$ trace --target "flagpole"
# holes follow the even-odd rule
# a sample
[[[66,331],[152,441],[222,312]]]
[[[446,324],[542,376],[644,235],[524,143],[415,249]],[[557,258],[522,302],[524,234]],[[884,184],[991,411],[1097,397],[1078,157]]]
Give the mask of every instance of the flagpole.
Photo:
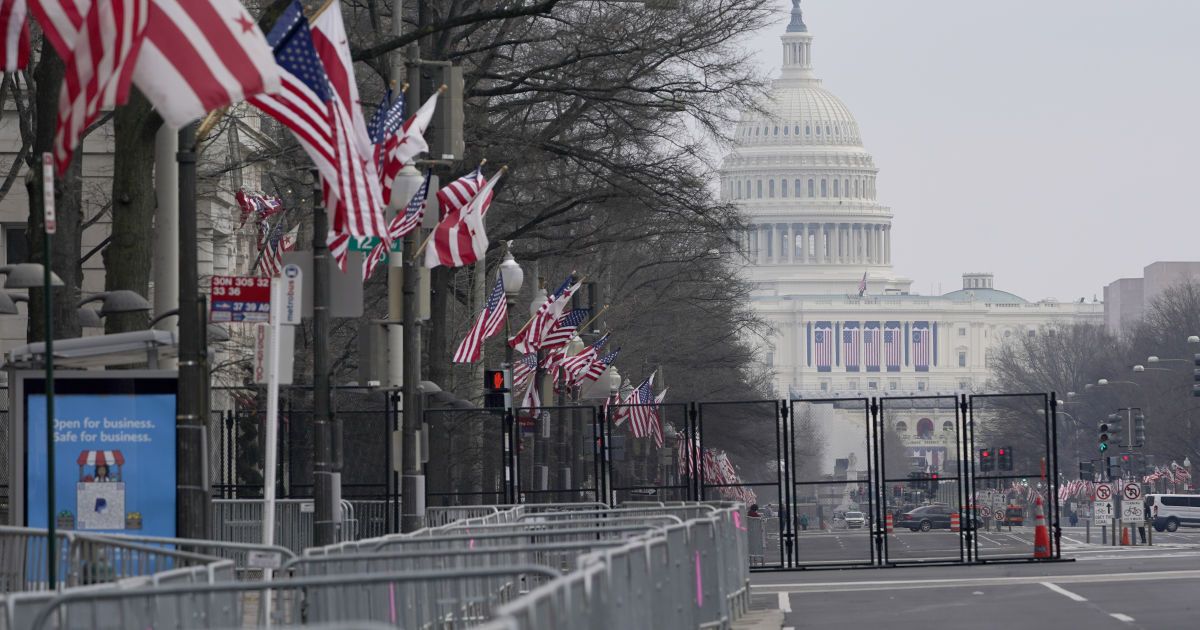
[[[585,323],[577,328],[580,330],[585,330],[588,326],[602,315],[610,306],[606,304],[606,305],[590,319]]]

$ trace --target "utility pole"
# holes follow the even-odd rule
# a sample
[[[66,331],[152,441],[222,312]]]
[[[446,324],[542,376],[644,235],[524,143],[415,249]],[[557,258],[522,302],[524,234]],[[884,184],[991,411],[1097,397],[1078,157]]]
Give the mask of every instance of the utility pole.
[[[418,244],[419,230],[414,230],[405,236],[403,248],[402,293],[403,376],[402,397],[403,404],[402,419],[401,496],[402,502],[401,531],[407,532],[422,528],[424,519],[424,482],[421,470],[419,442],[420,419],[418,415],[417,389],[420,375],[420,343],[417,327],[417,290],[419,285],[418,264],[414,257]],[[407,48],[409,85],[408,104],[419,104],[421,96],[421,83],[418,46],[414,43]],[[401,0],[396,0],[396,17],[400,16]],[[401,20],[395,19],[396,29],[400,28]]]
[[[326,240],[328,229],[327,213],[322,198],[322,189],[316,169],[312,169],[313,237],[313,390],[314,412],[313,416],[314,442],[314,544],[319,547],[336,543],[338,522],[337,512],[340,507],[340,475],[333,469],[333,429],[331,415],[328,349],[329,337],[330,274],[328,248]]]
[[[196,189],[197,185],[196,156],[196,124],[192,123],[179,130],[176,159],[178,164],[179,226],[179,299],[178,384],[176,425],[176,529],[180,538],[209,539],[211,504],[203,454],[208,451],[205,447],[207,371],[201,347],[204,337],[205,318],[199,297]]]

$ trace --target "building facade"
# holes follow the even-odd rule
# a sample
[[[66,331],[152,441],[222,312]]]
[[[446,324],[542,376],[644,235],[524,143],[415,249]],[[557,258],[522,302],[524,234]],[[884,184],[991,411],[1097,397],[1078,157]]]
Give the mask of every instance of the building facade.
[[[757,312],[773,326],[773,334],[762,350],[762,360],[773,370],[777,394],[794,398],[813,398],[979,392],[987,388],[989,351],[1013,335],[1035,335],[1050,322],[1102,322],[1104,315],[1101,303],[1030,301],[995,287],[992,273],[963,273],[963,288],[941,295],[915,295],[910,290],[912,283],[892,267],[892,227],[897,215],[880,201],[876,181],[878,167],[864,146],[860,129],[848,107],[824,86],[815,73],[813,42],[797,0],[793,0],[791,19],[781,39],[782,71],[772,87],[764,112],[745,111],[736,130],[736,147],[726,156],[721,169],[721,195],[741,208],[751,227],[740,238],[744,272],[753,285],[752,299]],[[889,424],[904,437],[913,457],[925,457],[929,468],[940,468],[956,458],[944,420],[916,411],[895,415]]]
[[[1120,335],[1129,331],[1130,327],[1142,319],[1147,308],[1170,286],[1181,282],[1192,281],[1200,281],[1200,262],[1170,261],[1157,261],[1144,268],[1142,278],[1119,278],[1104,287],[1104,319],[1107,330],[1114,335]]]

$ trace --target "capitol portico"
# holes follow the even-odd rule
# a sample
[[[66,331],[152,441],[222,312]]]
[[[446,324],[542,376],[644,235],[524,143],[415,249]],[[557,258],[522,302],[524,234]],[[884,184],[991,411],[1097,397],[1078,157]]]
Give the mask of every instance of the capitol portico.
[[[774,372],[776,393],[807,397],[970,392],[986,388],[988,351],[1014,335],[1034,335],[1047,322],[1103,322],[1103,307],[1099,303],[1031,301],[993,287],[992,273],[964,273],[962,289],[929,297],[910,293],[911,282],[892,268],[892,209],[879,202],[876,180],[879,169],[864,146],[859,127],[848,107],[825,87],[814,71],[813,37],[809,32],[797,0],[793,0],[792,16],[781,39],[782,70],[760,112],[745,111],[735,131],[736,148],[725,158],[721,170],[721,195],[741,207],[750,227],[740,238],[745,272],[753,287],[752,298],[756,309],[775,329],[761,357]]]

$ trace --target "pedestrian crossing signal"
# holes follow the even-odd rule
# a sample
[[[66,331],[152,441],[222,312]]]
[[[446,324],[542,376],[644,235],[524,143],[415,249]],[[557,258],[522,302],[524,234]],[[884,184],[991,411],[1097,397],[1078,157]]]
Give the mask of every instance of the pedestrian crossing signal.
[[[506,395],[509,391],[507,375],[504,370],[484,370],[485,408],[502,408],[506,407]]]

